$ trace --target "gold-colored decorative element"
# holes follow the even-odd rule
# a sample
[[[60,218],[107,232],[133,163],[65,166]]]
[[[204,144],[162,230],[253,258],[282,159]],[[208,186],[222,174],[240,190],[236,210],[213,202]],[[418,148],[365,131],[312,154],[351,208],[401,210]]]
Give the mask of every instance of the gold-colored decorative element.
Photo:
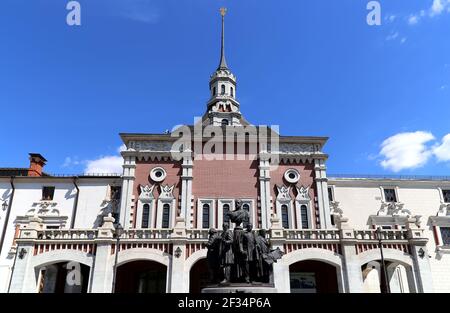
[[[221,9],[220,7],[220,12],[222,17],[224,17],[225,16],[227,12],[227,8],[223,7]]]

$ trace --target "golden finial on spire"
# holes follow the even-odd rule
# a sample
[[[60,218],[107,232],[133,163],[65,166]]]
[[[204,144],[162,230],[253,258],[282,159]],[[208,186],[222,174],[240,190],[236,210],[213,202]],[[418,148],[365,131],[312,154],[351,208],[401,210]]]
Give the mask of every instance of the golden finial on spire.
[[[223,7],[221,8],[220,9],[220,13],[223,18],[225,16],[227,12],[227,8]]]

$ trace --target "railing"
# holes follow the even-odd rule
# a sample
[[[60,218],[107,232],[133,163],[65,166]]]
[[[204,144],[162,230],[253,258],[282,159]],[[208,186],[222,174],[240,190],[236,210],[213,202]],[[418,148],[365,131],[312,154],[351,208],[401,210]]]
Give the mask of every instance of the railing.
[[[378,175],[364,174],[360,175],[356,174],[327,174],[329,179],[339,178],[346,179],[344,178],[353,179],[367,179],[390,180],[412,180],[433,181],[450,181],[450,176],[415,175]]]
[[[120,239],[170,239],[170,235],[172,234],[172,230],[170,229],[127,229],[121,234]]]
[[[354,233],[356,239],[361,240],[380,240],[378,239],[385,240],[408,240],[408,235],[407,230],[381,230],[380,234],[377,230],[355,230]]]
[[[316,240],[320,241],[320,240],[324,241],[331,240],[340,240],[340,230],[291,230],[287,229],[283,231],[285,240]]]
[[[187,229],[186,232],[187,238],[190,239],[202,239],[207,240],[209,236],[208,231],[208,229]]]
[[[76,230],[74,229],[68,230],[41,230],[37,232],[37,239],[40,240],[92,240],[96,238],[98,234],[98,230],[94,229],[87,229],[89,230],[82,229]],[[23,232],[27,231],[26,229],[22,229]]]
[[[37,230],[37,237],[29,238],[30,230],[26,229],[22,229],[18,239],[35,239],[39,241],[89,241],[97,240],[99,229],[83,229]],[[333,229],[331,230],[300,230],[284,229],[282,237],[288,241],[320,241],[325,242],[338,241],[341,239],[340,230]],[[406,241],[409,239],[407,230],[381,230],[380,234],[377,230],[369,229],[367,230],[353,230],[355,239],[363,242],[378,241],[379,239],[387,241]],[[120,237],[121,240],[145,240],[162,241],[166,242],[170,240],[173,233],[173,229],[128,229],[123,231]],[[209,235],[207,229],[186,229],[186,239],[194,241],[204,241],[208,239]]]

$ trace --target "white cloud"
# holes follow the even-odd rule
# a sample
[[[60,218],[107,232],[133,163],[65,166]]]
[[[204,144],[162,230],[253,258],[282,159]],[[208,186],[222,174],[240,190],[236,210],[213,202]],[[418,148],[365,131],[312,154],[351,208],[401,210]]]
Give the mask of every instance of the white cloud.
[[[419,20],[419,16],[417,15],[411,15],[408,19],[408,23],[409,25],[413,25],[417,24]]]
[[[392,32],[391,34],[386,37],[386,40],[390,41],[391,40],[395,40],[399,35],[399,33],[397,32]]]
[[[106,156],[93,160],[88,160],[84,172],[92,174],[93,173],[99,174],[100,173],[104,174],[109,173],[114,173],[121,174],[122,170],[123,158],[120,156]]]
[[[103,174],[111,173],[116,174],[121,174],[123,170],[122,169],[123,160],[122,156],[118,155],[108,155],[106,156],[101,156],[97,159],[84,161],[86,165],[84,172],[92,174],[92,173]],[[122,151],[126,150],[126,146],[123,144],[116,150],[119,155]]]
[[[149,24],[154,24],[159,22],[160,18],[160,10],[154,6],[154,1],[150,0],[130,0],[126,1],[120,0],[109,0],[107,3],[109,9],[113,15],[123,18],[138,22]]]
[[[446,162],[450,161],[450,134],[447,134],[447,135],[443,137],[441,144],[437,145],[433,148],[433,152],[439,162]]]
[[[445,0],[434,0],[432,6],[430,10],[430,16],[438,15],[442,13],[444,10],[446,5],[448,5],[448,2]]]
[[[63,168],[70,168],[76,166],[77,166],[83,163],[83,161],[79,161],[78,158],[79,157],[66,157],[63,164],[62,165]]]
[[[400,40],[401,44],[404,44],[406,42],[407,38],[405,37],[404,37]]]
[[[418,131],[416,132],[409,132],[397,134],[388,138],[382,143],[381,148],[380,155],[383,159],[380,164],[383,168],[397,172],[406,169],[412,169],[420,167],[426,164],[432,154],[430,150],[425,144],[435,139],[434,137],[430,132]]]

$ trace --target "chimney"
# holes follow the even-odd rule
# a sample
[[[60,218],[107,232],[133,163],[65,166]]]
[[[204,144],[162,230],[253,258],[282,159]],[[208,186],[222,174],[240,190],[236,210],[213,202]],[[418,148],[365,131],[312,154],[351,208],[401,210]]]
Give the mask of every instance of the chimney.
[[[41,154],[35,153],[29,153],[30,166],[29,167],[28,172],[28,176],[37,177],[42,176],[43,171],[42,171],[47,161]]]

